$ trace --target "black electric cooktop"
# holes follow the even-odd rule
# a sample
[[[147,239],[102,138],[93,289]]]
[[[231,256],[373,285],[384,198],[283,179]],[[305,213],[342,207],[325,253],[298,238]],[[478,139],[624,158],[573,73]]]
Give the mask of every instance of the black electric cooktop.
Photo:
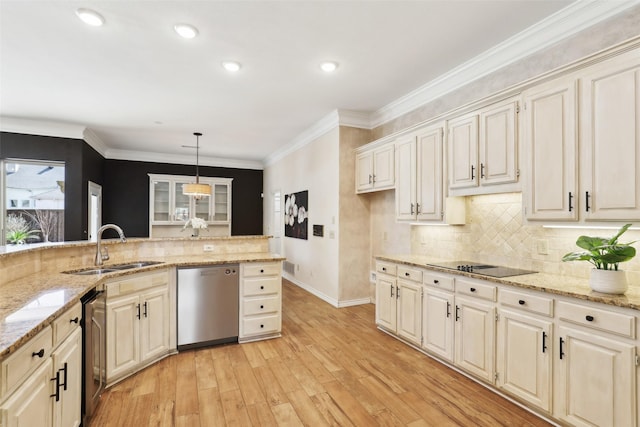
[[[535,273],[537,271],[533,271],[493,265],[475,262],[463,261],[453,261],[451,262],[447,262],[427,264],[428,265],[455,270],[469,272],[486,276],[499,278],[513,276]]]

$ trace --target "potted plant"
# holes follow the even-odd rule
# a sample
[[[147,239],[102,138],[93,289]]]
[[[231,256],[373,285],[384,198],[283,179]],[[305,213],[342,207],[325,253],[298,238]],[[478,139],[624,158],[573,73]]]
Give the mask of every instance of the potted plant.
[[[562,258],[562,261],[588,261],[596,267],[591,271],[590,284],[592,290],[599,292],[618,294],[623,294],[627,289],[627,284],[625,272],[619,269],[619,263],[631,260],[635,256],[636,252],[635,248],[631,245],[636,242],[620,243],[618,240],[623,233],[632,225],[626,223],[612,238],[606,238],[585,236],[581,236],[576,240],[576,245],[585,250],[568,253]]]

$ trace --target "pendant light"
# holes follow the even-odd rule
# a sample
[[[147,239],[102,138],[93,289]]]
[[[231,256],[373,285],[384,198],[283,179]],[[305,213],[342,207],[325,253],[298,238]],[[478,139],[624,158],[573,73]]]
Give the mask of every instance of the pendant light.
[[[209,184],[205,184],[199,183],[199,138],[203,134],[199,132],[195,132],[194,134],[196,137],[196,183],[184,184],[183,187],[183,195],[193,196],[198,199],[202,197],[206,197],[211,195],[211,188]]]

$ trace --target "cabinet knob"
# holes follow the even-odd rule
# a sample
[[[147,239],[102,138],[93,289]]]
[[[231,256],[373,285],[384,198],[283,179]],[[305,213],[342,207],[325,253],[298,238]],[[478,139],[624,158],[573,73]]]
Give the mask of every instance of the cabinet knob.
[[[521,305],[525,305],[525,301],[524,300],[520,300],[517,302]]]
[[[32,357],[36,357],[43,358],[44,356],[44,352],[45,352],[43,348],[38,351],[39,352],[34,352],[32,353]]]
[[[474,287],[470,288],[471,293],[472,292],[476,292],[476,288],[472,288]]]
[[[78,316],[74,317],[76,318],[70,319],[70,323],[74,323],[78,324],[79,320],[79,317]]]
[[[264,286],[260,286],[260,289],[263,290],[264,288]]]
[[[264,305],[260,305],[260,309],[264,309]]]
[[[262,328],[264,328],[264,325],[262,324],[259,326]]]
[[[434,284],[438,284],[439,282],[439,280],[434,279],[433,282]]]
[[[594,319],[594,317],[590,315],[587,315],[586,318],[587,321],[592,322]]]
[[[406,272],[405,271],[405,276],[408,277],[410,276],[410,273]]]
[[[386,267],[382,267],[382,271],[386,272],[387,271]]]
[[[261,268],[260,273],[264,273],[264,269],[262,269]]]

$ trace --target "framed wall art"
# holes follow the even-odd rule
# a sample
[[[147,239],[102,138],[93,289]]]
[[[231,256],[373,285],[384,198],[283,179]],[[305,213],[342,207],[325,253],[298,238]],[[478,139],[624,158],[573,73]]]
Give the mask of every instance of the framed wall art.
[[[308,190],[285,195],[284,223],[285,227],[285,236],[295,238],[307,240],[308,238]]]

